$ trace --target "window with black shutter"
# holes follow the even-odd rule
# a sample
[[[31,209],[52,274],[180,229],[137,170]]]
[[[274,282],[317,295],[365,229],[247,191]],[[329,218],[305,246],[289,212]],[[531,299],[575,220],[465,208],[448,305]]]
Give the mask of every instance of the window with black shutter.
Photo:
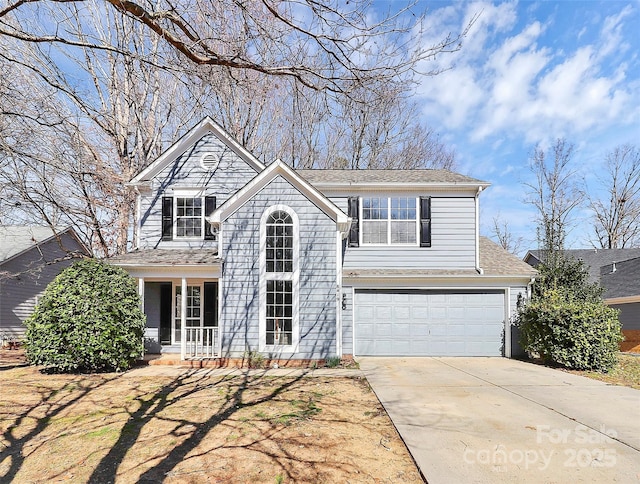
[[[431,247],[431,197],[420,197],[420,247]]]

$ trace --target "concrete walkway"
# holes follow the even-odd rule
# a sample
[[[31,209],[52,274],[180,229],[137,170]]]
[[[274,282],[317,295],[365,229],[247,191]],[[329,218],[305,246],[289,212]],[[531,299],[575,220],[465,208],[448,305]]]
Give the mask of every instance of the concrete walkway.
[[[428,483],[433,484],[458,482],[473,483],[509,483],[640,482],[640,391],[607,384],[557,370],[504,358],[366,358],[357,358],[363,372],[400,433]]]

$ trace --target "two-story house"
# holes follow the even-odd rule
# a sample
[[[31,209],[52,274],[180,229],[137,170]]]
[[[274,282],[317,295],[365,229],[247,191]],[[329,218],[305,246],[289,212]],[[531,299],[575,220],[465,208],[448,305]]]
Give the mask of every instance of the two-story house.
[[[510,356],[512,351],[511,320],[518,297],[525,297],[535,270],[479,234],[479,196],[489,183],[444,170],[293,170],[278,160],[266,167],[210,119],[205,118],[130,182],[137,192],[138,225],[135,251],[111,260],[137,278],[147,318],[146,346],[149,352],[181,352],[182,358],[197,357],[235,359],[254,351],[281,363],[365,355],[424,355]]]

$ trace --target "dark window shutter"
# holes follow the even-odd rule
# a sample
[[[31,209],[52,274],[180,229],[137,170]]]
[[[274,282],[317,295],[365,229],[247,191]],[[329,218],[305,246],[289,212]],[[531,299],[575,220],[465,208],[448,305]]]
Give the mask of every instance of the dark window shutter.
[[[420,197],[420,247],[431,247],[431,197]]]
[[[204,289],[203,299],[204,307],[204,326],[218,326],[218,282],[204,282]]]
[[[349,197],[348,202],[348,215],[352,220],[352,221],[349,233],[348,243],[349,247],[359,247],[359,197]]]
[[[162,197],[162,240],[172,240],[173,222],[173,197]]]
[[[209,217],[216,209],[216,196],[205,196],[205,217]],[[216,234],[213,229],[213,228],[205,218],[205,237],[204,235],[205,240],[216,240]]]

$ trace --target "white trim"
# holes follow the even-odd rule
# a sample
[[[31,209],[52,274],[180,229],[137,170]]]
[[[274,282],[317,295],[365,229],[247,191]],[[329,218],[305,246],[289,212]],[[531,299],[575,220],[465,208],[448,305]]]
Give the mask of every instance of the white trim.
[[[635,303],[640,303],[640,295],[636,295],[630,296],[619,297],[604,299],[604,302],[608,305],[619,305]]]
[[[478,187],[486,188],[492,185],[489,183],[475,183],[471,182],[467,183],[427,182],[393,182],[383,183],[327,182],[314,182],[313,185],[317,188],[324,191],[334,190],[342,192],[345,191],[352,193],[356,191],[376,191],[401,190],[410,190],[421,189],[422,192],[426,188],[433,191],[442,191],[446,190],[457,191],[477,191]]]
[[[337,223],[341,232],[347,231],[351,220],[333,203],[281,161],[276,160],[220,206],[214,212],[208,219],[211,224],[220,224],[246,203],[258,192],[275,178],[281,176],[299,191],[330,218]]]
[[[511,358],[511,319],[512,315],[511,302],[511,288],[506,286],[505,291],[505,310],[504,333],[504,356],[507,358]]]
[[[186,152],[188,148],[192,146],[208,133],[212,133],[221,141],[234,152],[257,172],[264,170],[265,166],[247,150],[227,133],[224,129],[207,116],[178,140],[160,156],[146,168],[133,178],[127,185],[136,185],[143,184],[156,176],[167,166]]]
[[[355,330],[355,287],[351,286],[351,318],[352,338],[351,342],[352,348],[351,347],[352,352],[352,356],[355,358],[356,357],[355,346],[356,331]]]
[[[184,277],[182,277],[181,282],[181,309],[180,313],[181,333],[181,339],[180,343],[181,349],[181,360],[184,360],[186,356],[186,317],[187,295],[187,279]],[[172,344],[173,342],[173,334],[172,336]],[[175,301],[175,295],[174,298]]]
[[[143,277],[139,277],[141,278],[138,278],[138,293],[140,298],[140,302],[141,310],[144,314],[145,293],[145,281]]]
[[[474,232],[475,240],[475,263],[476,271],[481,275],[485,274],[483,270],[480,266],[480,259],[479,236],[479,196],[483,189],[483,187],[479,185],[477,193],[475,197],[475,228]]]
[[[296,353],[299,349],[299,337],[300,333],[299,322],[299,301],[300,283],[299,253],[300,247],[299,220],[296,212],[287,205],[277,204],[265,209],[260,220],[259,263],[259,352],[288,353]],[[292,280],[292,345],[267,345],[266,340],[266,296],[267,280]],[[266,271],[266,222],[269,216],[276,211],[283,211],[291,216],[293,224],[293,273],[270,273],[268,279]]]
[[[174,189],[172,198],[173,204],[173,219],[172,224],[173,236],[173,240],[204,240],[205,230],[205,197],[204,192],[205,188],[199,189]],[[178,218],[177,211],[177,203],[178,198],[193,199],[200,199],[200,207],[201,211],[200,220],[200,236],[179,236],[177,230],[177,222]],[[189,218],[196,218],[194,217],[186,217]]]
[[[217,280],[218,284],[217,305],[218,316],[217,314],[218,328],[218,336],[217,355],[222,356],[222,339],[224,324],[222,316],[222,312],[223,304],[221,304],[223,294],[222,289],[223,280],[224,279],[220,278]]]
[[[342,299],[343,295],[342,282],[342,237],[339,229],[336,233],[336,299],[337,297],[336,306],[336,352],[338,357],[342,357],[343,352],[342,329]]]

